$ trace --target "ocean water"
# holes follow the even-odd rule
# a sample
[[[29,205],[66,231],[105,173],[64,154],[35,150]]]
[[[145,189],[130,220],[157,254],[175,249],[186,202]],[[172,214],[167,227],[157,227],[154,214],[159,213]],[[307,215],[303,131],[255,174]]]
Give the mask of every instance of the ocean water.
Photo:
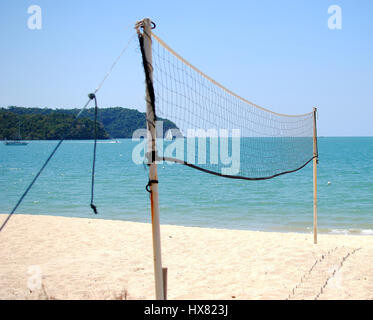
[[[178,164],[158,166],[160,199],[160,214],[161,224],[171,224],[189,226],[270,231],[311,233],[313,222],[313,196],[312,161],[303,170],[264,181],[253,181],[233,180],[210,175]],[[97,158],[95,200],[99,213],[95,216],[89,206],[90,199],[91,172],[93,141],[65,141],[16,212],[17,213],[110,219],[144,222],[150,222],[150,207],[149,194],[145,189],[148,179],[147,167],[132,163],[132,149],[139,142],[123,139],[118,144],[102,142],[97,145]],[[318,143],[319,150],[318,181],[318,225],[320,233],[340,233],[373,235],[373,137],[320,137]],[[58,141],[32,141],[26,146],[6,146],[0,143],[0,213],[9,213]]]

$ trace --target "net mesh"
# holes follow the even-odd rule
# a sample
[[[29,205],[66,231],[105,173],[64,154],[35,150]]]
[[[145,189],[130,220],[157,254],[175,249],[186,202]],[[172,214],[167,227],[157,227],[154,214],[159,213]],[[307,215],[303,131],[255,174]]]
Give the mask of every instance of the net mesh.
[[[174,122],[177,128],[162,134],[167,138],[161,142],[165,145],[158,149],[158,156],[164,160],[179,162],[210,173],[235,178],[240,178],[256,180],[266,179],[298,170],[303,167],[314,158],[313,143],[314,112],[295,116],[276,113],[256,105],[242,98],[224,87],[200,71],[184,59],[154,34],[152,34],[152,54],[153,82],[155,97],[155,110],[157,117],[165,118]]]

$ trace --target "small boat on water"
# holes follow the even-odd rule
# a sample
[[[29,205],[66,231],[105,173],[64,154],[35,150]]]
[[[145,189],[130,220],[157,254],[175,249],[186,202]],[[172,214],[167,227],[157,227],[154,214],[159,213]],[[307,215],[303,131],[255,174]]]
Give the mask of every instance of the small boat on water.
[[[5,140],[4,143],[5,145],[10,146],[23,146],[28,144],[28,142],[17,140]]]
[[[18,137],[12,140],[8,140],[6,139],[4,140],[4,144],[8,146],[23,146],[28,145],[28,142],[22,141],[21,135],[20,132],[20,124],[19,122],[18,129]]]
[[[110,144],[120,143],[121,142],[116,139],[112,139],[112,140],[107,141],[109,140],[101,141],[97,141],[97,143]]]

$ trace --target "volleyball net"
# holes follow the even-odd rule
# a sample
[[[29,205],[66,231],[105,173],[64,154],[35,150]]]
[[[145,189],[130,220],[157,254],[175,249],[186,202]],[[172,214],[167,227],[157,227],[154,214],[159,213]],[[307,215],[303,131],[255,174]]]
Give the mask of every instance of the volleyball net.
[[[155,116],[171,120],[177,126],[165,132],[157,133],[157,137],[163,136],[162,147],[157,147],[156,160],[180,163],[208,173],[230,178],[252,180],[264,180],[302,169],[317,156],[316,131],[316,109],[308,113],[297,115],[288,115],[275,112],[255,104],[234,93],[195,67],[152,32],[151,36],[151,61],[145,60],[149,81],[151,76],[151,102]]]

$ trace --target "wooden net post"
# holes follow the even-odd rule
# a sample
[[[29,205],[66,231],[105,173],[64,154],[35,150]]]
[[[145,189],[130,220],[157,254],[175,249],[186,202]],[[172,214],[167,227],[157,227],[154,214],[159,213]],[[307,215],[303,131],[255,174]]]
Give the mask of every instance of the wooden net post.
[[[314,240],[314,244],[317,244],[317,170],[318,158],[317,137],[316,118],[317,112],[317,108],[313,108],[313,157],[314,155],[313,164],[313,196],[313,226]]]
[[[164,288],[161,255],[160,221],[159,216],[159,207],[158,184],[157,168],[155,156],[156,152],[156,117],[151,94],[155,94],[150,92],[153,88],[149,88],[149,84],[147,82],[146,95],[146,101],[147,107],[146,111],[148,139],[148,147],[147,151],[149,160],[149,186],[151,205],[152,228],[153,250],[155,284],[155,295],[157,300],[164,300]],[[151,20],[147,18],[143,20],[143,40],[146,65],[145,68],[147,69],[149,80],[153,83],[152,51],[151,26]]]

